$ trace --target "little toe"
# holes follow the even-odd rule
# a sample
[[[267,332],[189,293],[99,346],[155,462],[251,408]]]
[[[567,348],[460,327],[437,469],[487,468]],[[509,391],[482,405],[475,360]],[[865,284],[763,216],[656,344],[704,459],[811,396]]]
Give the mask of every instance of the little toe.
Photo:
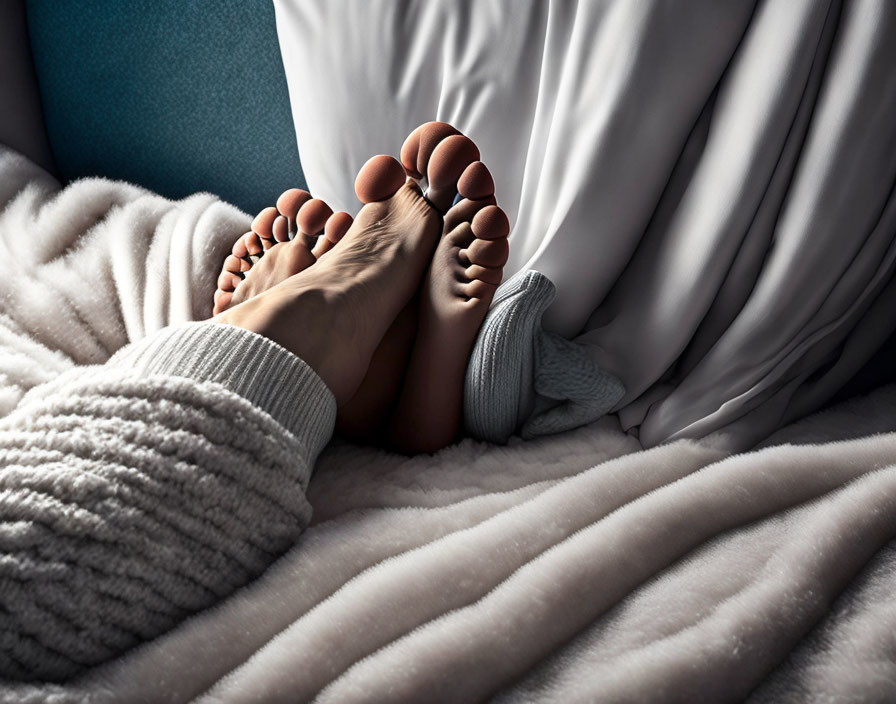
[[[368,160],[360,170],[355,181],[355,191],[360,201],[365,204],[381,201],[388,199],[406,183],[406,175],[403,165],[392,157],[387,155],[377,155]]]
[[[448,136],[461,134],[458,130],[447,123],[434,121],[418,126],[406,139],[401,149],[400,156],[402,165],[408,175],[416,179],[422,178],[426,173],[430,158],[437,145]]]
[[[214,293],[214,300],[213,315],[217,315],[228,308],[233,298],[233,292],[226,292],[219,289]]]

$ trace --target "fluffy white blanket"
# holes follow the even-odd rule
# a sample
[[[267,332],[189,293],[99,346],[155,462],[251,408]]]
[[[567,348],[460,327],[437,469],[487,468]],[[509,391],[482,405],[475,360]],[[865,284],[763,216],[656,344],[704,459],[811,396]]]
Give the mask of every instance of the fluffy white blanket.
[[[61,701],[358,701],[477,701],[493,696],[506,701],[741,701],[889,701],[896,693],[896,615],[891,596],[896,577],[896,433],[866,435],[896,426],[896,388],[888,387],[869,397],[819,415],[779,433],[772,447],[727,458],[711,448],[685,440],[644,452],[609,419],[561,436],[499,448],[466,441],[431,458],[406,459],[359,447],[333,446],[322,458],[309,492],[317,520],[294,549],[254,584],[175,631],[59,692]]]
[[[251,585],[161,637],[65,686],[4,686],[3,701],[61,702],[418,701],[718,701],[893,701],[896,697],[896,549],[896,387],[890,386],[780,431],[756,451],[727,457],[709,441],[679,441],[646,451],[611,417],[562,435],[500,447],[465,441],[432,457],[406,458],[348,445],[334,445],[322,456],[308,493],[315,521],[291,551]],[[0,280],[5,343],[32,332],[26,349],[3,352],[2,367],[5,409],[15,406],[21,391],[84,362],[98,362],[127,340],[178,319],[204,316],[220,254],[245,226],[246,217],[204,195],[174,204],[124,184],[91,180],[60,191],[51,179],[14,155],[2,152],[0,237],[7,260],[27,263]]]

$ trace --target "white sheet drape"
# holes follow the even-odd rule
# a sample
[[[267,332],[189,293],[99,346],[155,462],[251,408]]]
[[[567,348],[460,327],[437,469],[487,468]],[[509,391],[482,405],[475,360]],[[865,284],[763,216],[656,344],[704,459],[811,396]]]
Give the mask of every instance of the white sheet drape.
[[[685,2],[613,0],[522,2],[507,0],[400,2],[389,0],[337,3],[322,0],[276,0],[278,28],[304,172],[312,192],[352,212],[359,207],[351,188],[356,170],[374,153],[396,153],[408,131],[431,118],[451,122],[477,141],[497,183],[497,194],[513,225],[508,275],[523,268],[540,270],[557,285],[557,298],[545,317],[545,327],[586,345],[597,362],[622,380],[628,392],[616,409],[625,427],[638,427],[643,444],[722,431],[730,445],[747,447],[783,422],[817,407],[842,385],[896,327],[896,286],[891,282],[896,256],[896,5],[886,0],[689,0]]]

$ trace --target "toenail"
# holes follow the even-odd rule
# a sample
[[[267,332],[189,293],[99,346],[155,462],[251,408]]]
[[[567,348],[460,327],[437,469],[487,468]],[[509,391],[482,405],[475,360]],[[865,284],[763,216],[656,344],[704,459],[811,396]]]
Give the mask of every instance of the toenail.
[[[290,239],[289,234],[289,230],[287,218],[280,214],[274,222],[272,228],[274,238],[279,242],[284,242]]]

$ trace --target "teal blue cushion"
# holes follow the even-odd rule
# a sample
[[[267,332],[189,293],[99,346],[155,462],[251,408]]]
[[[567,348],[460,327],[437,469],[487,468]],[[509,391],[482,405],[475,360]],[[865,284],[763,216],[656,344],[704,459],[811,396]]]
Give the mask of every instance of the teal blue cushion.
[[[252,213],[273,202],[283,189],[305,185],[298,155],[285,78],[277,40],[273,4],[266,0],[27,0],[29,28],[49,137],[61,175],[68,180],[91,174],[128,180],[175,199],[202,190],[212,192]]]

